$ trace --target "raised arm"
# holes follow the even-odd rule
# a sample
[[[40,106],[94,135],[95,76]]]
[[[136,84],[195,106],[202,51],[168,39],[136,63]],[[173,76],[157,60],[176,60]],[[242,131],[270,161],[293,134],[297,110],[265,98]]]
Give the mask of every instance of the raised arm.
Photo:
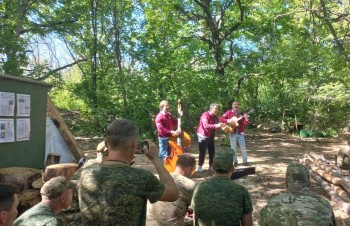
[[[158,151],[156,146],[151,140],[147,139],[146,141],[147,141],[149,148],[144,148],[144,151],[146,156],[154,165],[158,173],[160,181],[164,183],[165,187],[163,194],[159,200],[160,201],[167,201],[172,202],[177,200],[179,196],[179,192],[178,191],[175,183],[173,179],[169,173],[165,168],[162,162],[158,156]]]

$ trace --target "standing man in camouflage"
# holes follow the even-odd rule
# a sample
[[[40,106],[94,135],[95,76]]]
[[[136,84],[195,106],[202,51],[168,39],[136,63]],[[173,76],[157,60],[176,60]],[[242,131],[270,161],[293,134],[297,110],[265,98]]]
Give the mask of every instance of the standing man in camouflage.
[[[195,189],[191,204],[194,214],[195,225],[202,226],[216,225],[225,226],[252,226],[252,203],[248,191],[242,186],[234,182],[230,177],[234,170],[234,166],[232,161],[234,152],[229,149],[222,148],[216,152],[213,163],[213,169],[215,172],[215,176],[199,184]]]
[[[334,226],[336,225],[335,217],[332,208],[328,202],[319,196],[313,194],[309,191],[310,181],[310,174],[307,167],[298,163],[295,163],[288,165],[286,173],[286,184],[287,192],[276,196],[270,199],[267,205],[261,210],[260,214],[259,225],[262,226],[278,226],[301,225]]]
[[[194,157],[188,153],[180,155],[177,161],[175,171],[171,175],[175,182],[181,196],[174,202],[157,202],[148,206],[148,214],[147,216],[148,220],[147,224],[152,225],[152,220],[156,221],[158,225],[162,225],[166,226],[171,225],[177,225],[181,226],[185,225],[185,218],[188,208],[191,203],[193,192],[196,186],[196,183],[188,178],[192,176],[195,171],[196,167],[196,161]]]
[[[16,194],[16,188],[10,185],[4,184],[0,184],[0,226],[12,226],[14,221],[18,214],[17,207],[19,203],[18,198]]]
[[[62,210],[57,216],[58,219],[60,219],[64,226],[75,226],[82,225],[81,215],[79,205],[79,201],[77,189],[73,189],[73,194],[72,201],[69,207],[69,208]],[[79,180],[82,169],[93,164],[98,164],[103,162],[107,160],[108,158],[108,151],[106,147],[105,146],[105,142],[103,141],[98,144],[96,148],[96,158],[85,161],[83,165],[75,172],[71,179],[75,184]]]
[[[152,203],[159,201],[174,201],[178,199],[179,195],[174,181],[165,168],[158,156],[158,151],[155,145],[152,141],[148,140],[148,148],[144,148],[145,154],[149,160],[153,163],[159,175],[159,181],[151,172],[141,169],[131,167],[130,164],[136,151],[138,130],[136,126],[132,121],[124,119],[115,120],[108,126],[105,145],[109,152],[108,159],[100,164],[93,164],[82,169],[78,185],[79,204],[83,223],[83,225],[145,225],[146,221],[146,211],[147,199]]]
[[[70,204],[72,200],[72,189],[74,185],[68,181],[62,176],[52,178],[44,184],[40,191],[42,199],[42,201],[24,213],[14,222],[14,226],[31,226],[35,225],[56,226],[62,226],[63,224],[56,218],[56,214],[57,214],[63,209],[67,208]]]

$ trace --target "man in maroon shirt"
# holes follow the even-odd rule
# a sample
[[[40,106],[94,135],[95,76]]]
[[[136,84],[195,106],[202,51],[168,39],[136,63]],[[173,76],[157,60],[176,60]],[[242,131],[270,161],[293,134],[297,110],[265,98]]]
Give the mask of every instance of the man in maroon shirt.
[[[210,168],[213,162],[215,151],[214,139],[215,135],[215,130],[225,125],[225,123],[220,123],[217,115],[218,111],[218,104],[214,103],[210,105],[210,110],[203,113],[200,119],[199,124],[197,130],[198,141],[199,147],[199,159],[197,172],[202,172],[202,166],[204,163],[205,158],[206,150],[208,147],[209,161],[209,168]]]
[[[158,133],[159,147],[159,158],[164,162],[166,158],[169,154],[169,140],[172,135],[178,135],[182,132],[174,128],[177,126],[177,120],[175,119],[174,118],[170,112],[170,106],[168,101],[166,100],[162,100],[159,105],[160,111],[157,115],[155,121]],[[182,111],[178,111],[178,116],[182,116],[183,112]]]
[[[238,165],[237,154],[237,141],[238,141],[242,155],[244,165],[249,165],[248,160],[246,149],[244,131],[244,127],[249,124],[249,119],[247,114],[238,111],[239,106],[238,102],[233,102],[232,105],[232,109],[227,111],[220,117],[220,121],[224,123],[230,124],[234,124],[239,118],[237,128],[236,126],[233,132],[229,134],[229,135],[231,146],[235,153],[234,158],[234,165],[236,166]]]

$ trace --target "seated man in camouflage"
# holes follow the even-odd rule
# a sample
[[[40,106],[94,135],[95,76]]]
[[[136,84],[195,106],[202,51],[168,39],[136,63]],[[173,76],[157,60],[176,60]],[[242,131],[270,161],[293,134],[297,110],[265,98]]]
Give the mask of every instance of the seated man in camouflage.
[[[214,177],[210,178],[206,181],[200,183],[196,188],[194,192],[191,205],[193,209],[195,225],[204,226],[210,225],[225,226],[252,226],[252,203],[248,191],[242,186],[230,179],[231,175],[234,170],[234,166],[232,160],[234,156],[234,150],[222,148],[217,150],[215,154],[212,167],[215,173]]]
[[[192,176],[195,171],[196,167],[196,160],[190,153],[186,153],[178,157],[175,170],[171,175],[173,178],[180,193],[180,197],[174,202],[165,202],[159,201],[153,204],[148,204],[147,225],[153,225],[156,221],[158,225],[185,225],[185,218],[188,208],[191,203],[193,192],[196,186],[196,183],[188,178]]]
[[[14,226],[32,226],[36,225],[55,226],[59,226],[64,225],[54,216],[59,213],[63,209],[67,208],[70,204],[72,199],[72,189],[74,185],[68,181],[62,176],[52,178],[44,184],[40,191],[42,199],[42,201],[24,213],[14,222]]]
[[[309,191],[310,181],[310,174],[307,167],[298,163],[295,163],[288,165],[286,173],[286,184],[287,192],[276,196],[270,199],[267,205],[261,210],[260,214],[259,225],[262,226],[292,226],[303,225],[332,226],[336,225],[335,218],[332,208],[328,202],[319,196],[313,194]]]

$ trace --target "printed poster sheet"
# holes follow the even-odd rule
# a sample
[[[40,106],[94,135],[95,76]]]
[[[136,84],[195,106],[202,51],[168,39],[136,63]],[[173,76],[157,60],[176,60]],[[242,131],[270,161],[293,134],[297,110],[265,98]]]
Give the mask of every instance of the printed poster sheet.
[[[30,116],[31,109],[30,105],[31,107],[30,101],[31,103],[30,96],[30,95],[21,94],[17,94],[17,116]]]
[[[0,143],[14,142],[14,120],[12,119],[1,119],[0,117]]]
[[[14,116],[15,96],[15,94],[14,93],[4,92],[0,92],[0,116]]]
[[[25,118],[21,119],[17,119],[16,122],[16,141],[20,141],[29,140],[30,138],[31,129],[30,122],[30,118]]]

